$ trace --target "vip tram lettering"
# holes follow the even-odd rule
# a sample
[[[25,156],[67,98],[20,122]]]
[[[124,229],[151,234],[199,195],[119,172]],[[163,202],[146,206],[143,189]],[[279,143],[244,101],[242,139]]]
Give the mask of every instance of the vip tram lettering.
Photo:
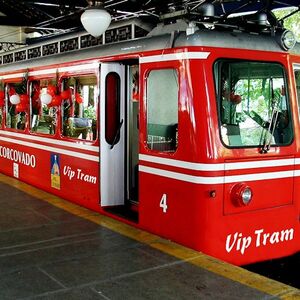
[[[245,236],[241,233],[237,232],[233,234],[229,234],[226,239],[226,250],[228,253],[234,250],[241,252],[242,256],[245,253],[246,249],[250,247],[253,241],[255,240],[255,247],[265,246],[269,244],[274,244],[281,243],[286,241],[293,240],[294,236],[294,229],[289,229],[278,231],[271,233],[265,233],[263,229],[255,230],[254,237],[249,236]]]
[[[90,183],[95,184],[96,184],[97,180],[97,177],[84,173],[83,170],[82,170],[78,168],[75,170],[73,169],[69,166],[64,166],[63,171],[63,175],[65,175],[71,180],[75,179]]]

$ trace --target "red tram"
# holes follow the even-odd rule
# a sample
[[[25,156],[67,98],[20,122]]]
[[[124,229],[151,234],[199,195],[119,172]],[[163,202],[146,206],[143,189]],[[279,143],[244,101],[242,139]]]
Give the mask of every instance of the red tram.
[[[0,70],[1,87],[0,96],[0,171],[46,191],[95,211],[105,214],[184,245],[238,265],[290,255],[300,250],[300,103],[300,46],[294,45],[289,32],[284,31],[282,35],[258,34],[227,30],[198,29],[192,24],[181,21],[167,25],[160,25],[143,37],[148,28],[133,19],[129,24],[125,23],[111,28],[112,33],[97,39],[85,34],[68,37],[2,54]],[[107,38],[126,28],[125,40],[112,43]]]

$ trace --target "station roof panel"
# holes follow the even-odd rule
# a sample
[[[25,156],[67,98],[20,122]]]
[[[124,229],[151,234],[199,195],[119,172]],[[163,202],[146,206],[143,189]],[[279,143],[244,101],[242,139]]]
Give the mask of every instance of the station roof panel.
[[[226,0],[157,0],[111,0],[101,1],[73,0],[0,0],[0,25],[22,26],[27,27],[27,32],[34,31],[38,31],[44,34],[55,33],[59,33],[83,29],[80,20],[80,16],[87,7],[91,6],[100,5],[109,11],[115,21],[137,17],[155,23],[161,22],[161,16],[163,15],[185,10],[196,13],[205,4],[213,4],[215,15],[221,18],[227,17],[234,13],[250,12],[248,11],[259,12],[270,11],[274,9],[294,6],[300,8],[299,0],[292,0],[278,1],[272,0],[250,1],[240,0],[236,1]]]

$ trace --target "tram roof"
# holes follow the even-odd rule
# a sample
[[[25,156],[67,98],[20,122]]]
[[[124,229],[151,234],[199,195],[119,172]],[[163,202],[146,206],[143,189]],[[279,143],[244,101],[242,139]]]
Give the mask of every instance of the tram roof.
[[[118,42],[123,42],[140,37],[151,36],[181,32],[186,32],[176,36],[175,46],[193,45],[251,49],[277,51],[283,51],[275,42],[274,36],[284,31],[283,23],[274,16],[272,9],[295,6],[300,10],[299,0],[278,1],[272,0],[250,1],[212,0],[201,0],[197,1],[187,0],[169,0],[161,1],[155,0],[139,1],[133,0],[121,1],[109,0],[103,2],[104,7],[110,11],[114,21],[104,35],[98,38],[94,38],[86,33],[80,33],[81,26],[77,27],[76,32],[70,32],[64,35],[51,35],[44,38],[28,42],[28,47],[24,47],[11,51],[0,53],[0,65],[16,63],[21,64],[26,61],[53,56],[66,56],[66,52],[74,52],[78,50],[98,46],[102,49],[101,53],[105,56],[105,49],[113,49],[113,53],[118,54],[125,52],[118,50],[121,46],[113,45]],[[45,0],[41,2],[6,0],[4,7],[12,1],[17,5],[39,5],[43,3],[49,7],[57,7],[54,0]],[[41,23],[46,29],[48,25],[63,26],[62,22],[67,22],[71,26],[68,20],[70,14],[66,16],[56,17],[52,11],[53,17],[49,20]],[[88,1],[72,1],[76,9],[72,12],[73,18],[76,14],[79,21],[79,15],[85,8]],[[160,49],[156,42],[152,39],[150,43],[144,38],[142,50]],[[222,36],[229,32],[233,32],[241,37],[236,45],[231,36],[227,34],[226,40]],[[73,8],[68,1],[58,1],[63,7]],[[251,14],[241,14],[245,12],[251,12]],[[127,12],[124,11],[126,2]],[[4,20],[0,15],[0,22]],[[13,20],[19,20],[15,16]],[[138,44],[141,42],[133,42]]]
[[[44,66],[58,65],[62,63],[74,62],[74,58],[78,61],[83,61],[87,59],[95,59],[101,60],[106,57],[124,55],[133,58],[132,54],[137,54],[136,59],[141,52],[155,50],[164,49],[174,47],[205,47],[239,49],[248,49],[260,51],[270,51],[282,53],[286,53],[272,36],[265,36],[241,32],[234,33],[227,31],[223,32],[217,31],[213,31],[206,29],[198,30],[194,33],[188,36],[183,30],[178,34],[172,44],[172,33],[162,32],[165,30],[157,29],[162,31],[161,35],[150,35],[136,39],[130,40],[126,40],[115,43],[100,44],[95,46],[87,47],[83,49],[76,49],[69,51],[34,57],[31,59],[26,59],[18,61],[13,61],[0,65],[0,72],[2,73],[23,69],[38,67],[42,64]],[[32,50],[36,53],[45,51],[45,45],[50,49],[53,49],[55,43],[58,50],[64,47],[66,41],[73,45],[75,40],[81,45],[83,40],[89,35],[83,34],[81,35],[76,35],[66,40],[55,40],[48,44],[41,44],[32,48],[28,47],[18,52],[25,52],[25,57],[28,56],[28,50]],[[1,61],[9,54],[12,58],[16,58],[16,51],[0,56]],[[300,55],[300,44],[298,43],[292,52]],[[140,25],[137,22],[136,26]]]

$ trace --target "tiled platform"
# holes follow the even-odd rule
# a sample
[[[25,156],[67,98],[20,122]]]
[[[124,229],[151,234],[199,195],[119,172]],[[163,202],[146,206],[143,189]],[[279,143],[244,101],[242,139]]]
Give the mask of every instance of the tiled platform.
[[[300,291],[293,288],[219,261],[124,224],[74,205],[0,174],[0,299],[107,299],[258,299],[300,299]]]

